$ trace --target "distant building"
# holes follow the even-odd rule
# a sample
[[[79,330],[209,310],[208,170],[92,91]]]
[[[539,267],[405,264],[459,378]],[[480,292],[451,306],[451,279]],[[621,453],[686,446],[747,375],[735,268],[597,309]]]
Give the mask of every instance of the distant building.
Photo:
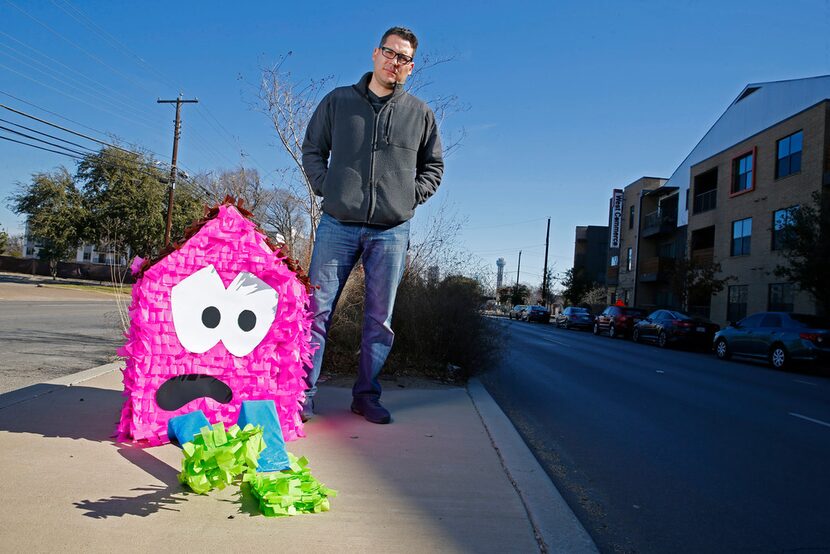
[[[634,305],[637,282],[637,267],[639,251],[638,243],[642,208],[641,203],[642,195],[658,188],[665,183],[667,179],[652,177],[642,177],[623,188],[614,190],[609,205],[609,247],[605,254],[606,282],[608,289],[608,304],[615,303],[619,298],[629,305]]]
[[[440,278],[440,270],[438,265],[433,265],[428,267],[427,272],[427,279],[430,284],[434,285],[438,283]]]
[[[497,280],[496,291],[498,291],[503,287],[504,269],[506,263],[504,258],[498,258],[496,262],[497,268]]]
[[[106,248],[98,246],[92,244],[84,243],[76,251],[73,256],[67,257],[64,261],[71,262],[113,265],[115,258],[115,253],[106,251]],[[36,259],[40,258],[40,250],[43,246],[42,242],[38,240],[34,240],[29,233],[27,224],[24,235],[23,258]],[[117,265],[127,266],[129,255],[125,258],[123,256]]]
[[[605,226],[577,226],[575,232],[574,260],[573,265],[575,272],[580,271],[591,281],[601,286],[606,286],[606,260],[608,251],[609,239],[608,234],[609,228]]]

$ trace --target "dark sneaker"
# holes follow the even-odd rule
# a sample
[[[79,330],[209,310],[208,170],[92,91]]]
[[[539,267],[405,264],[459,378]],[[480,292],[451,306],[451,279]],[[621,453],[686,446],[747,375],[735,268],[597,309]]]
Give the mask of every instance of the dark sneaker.
[[[351,411],[356,414],[364,416],[367,421],[378,424],[388,424],[391,420],[391,415],[389,411],[382,406],[377,398],[354,398],[351,407]]]
[[[314,402],[312,397],[306,397],[306,399],[301,406],[300,415],[302,422],[304,423],[311,419],[314,415]]]

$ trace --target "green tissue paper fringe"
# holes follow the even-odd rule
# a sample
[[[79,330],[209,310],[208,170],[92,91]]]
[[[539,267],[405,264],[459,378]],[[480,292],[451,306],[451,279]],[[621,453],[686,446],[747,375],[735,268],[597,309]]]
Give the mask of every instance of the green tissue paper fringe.
[[[182,472],[178,475],[179,481],[198,494],[205,494],[215,488],[221,489],[230,484],[242,473],[256,470],[258,457],[266,446],[262,436],[262,427],[249,424],[242,430],[236,424],[226,430],[220,421],[211,427],[203,427],[193,440],[182,445],[184,455]]]
[[[264,516],[288,516],[303,513],[316,513],[329,511],[330,505],[329,498],[336,497],[337,491],[326,487],[311,475],[310,471],[307,467],[308,461],[305,457],[299,458],[288,452],[290,468],[279,472],[259,473],[253,471],[246,473],[243,477],[243,481],[249,482],[253,494],[259,501],[260,510]]]
[[[324,512],[330,509],[329,498],[336,497],[337,491],[326,487],[311,475],[306,457],[298,458],[287,451],[290,468],[282,471],[261,473],[256,472],[259,455],[266,447],[261,426],[248,425],[242,430],[236,424],[226,430],[220,421],[211,427],[204,426],[193,440],[182,445],[184,455],[182,472],[178,475],[179,481],[198,494],[205,494],[215,488],[223,489],[243,474],[243,481],[249,483],[253,495],[258,499],[261,513],[268,517]]]

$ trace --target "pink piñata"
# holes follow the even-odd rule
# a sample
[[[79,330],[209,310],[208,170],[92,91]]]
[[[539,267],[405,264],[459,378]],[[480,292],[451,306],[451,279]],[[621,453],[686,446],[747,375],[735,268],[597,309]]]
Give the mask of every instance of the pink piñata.
[[[118,352],[127,359],[123,375],[125,401],[118,429],[119,440],[145,440],[153,444],[167,442],[167,425],[169,418],[201,409],[211,422],[235,423],[243,400],[274,400],[285,440],[293,440],[304,435],[298,411],[305,384],[303,379],[311,354],[307,280],[295,263],[276,251],[253,222],[227,199],[208,216],[184,243],[154,263],[144,262],[132,291],[131,324],[125,346]]]

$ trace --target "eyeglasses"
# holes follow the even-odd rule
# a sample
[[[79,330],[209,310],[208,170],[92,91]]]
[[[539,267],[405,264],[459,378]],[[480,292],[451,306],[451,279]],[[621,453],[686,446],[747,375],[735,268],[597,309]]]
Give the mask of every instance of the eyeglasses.
[[[412,57],[399,53],[392,49],[387,47],[381,46],[380,49],[383,56],[388,59],[396,59],[397,62],[404,65],[411,63],[414,59]]]

